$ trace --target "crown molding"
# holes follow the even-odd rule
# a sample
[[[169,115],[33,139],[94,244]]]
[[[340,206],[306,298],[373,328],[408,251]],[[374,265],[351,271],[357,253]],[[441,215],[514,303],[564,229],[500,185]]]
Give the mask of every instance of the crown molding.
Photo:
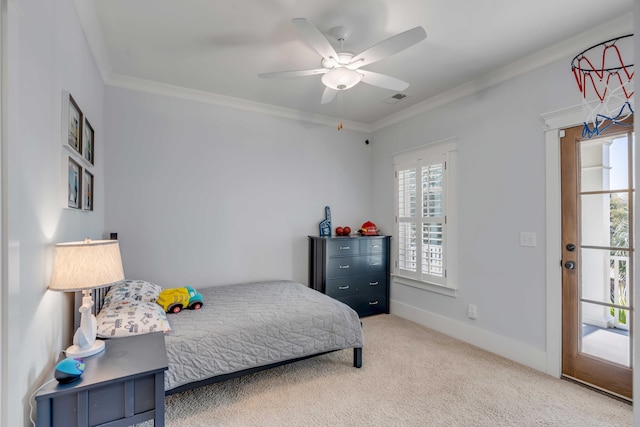
[[[110,86],[124,88],[135,91],[161,95],[247,111],[295,120],[300,120],[316,124],[333,127],[337,127],[338,119],[327,116],[307,113],[299,111],[211,93],[122,75],[114,73],[109,59],[108,50],[101,33],[96,11],[92,1],[80,0],[73,0],[74,6],[96,64],[105,85]],[[369,133],[371,125],[359,122],[342,120],[343,129]]]
[[[369,133],[370,125],[358,122],[342,120],[332,117],[304,112],[246,100],[178,86],[116,74],[111,74],[111,78],[104,84],[111,86],[136,91],[182,99],[256,113],[269,115],[299,121],[303,121],[326,126],[337,127],[337,123],[341,121],[344,129]]]
[[[371,123],[371,131],[374,132],[384,128],[401,122],[446,104],[450,103],[537,69],[561,60],[567,60],[567,68],[569,73],[570,69],[569,60],[589,46],[617,36],[633,33],[633,13],[629,13],[544,49],[480,77],[474,79],[455,88],[451,89],[375,122]]]
[[[73,0],[74,6],[96,64],[105,85],[154,94],[162,95],[257,113],[333,127],[337,127],[338,120],[342,123],[343,129],[370,133],[370,125],[365,123],[338,119],[333,117],[309,113],[241,99],[186,88],[117,74],[114,73],[109,59],[108,50],[104,41],[93,2],[85,0]]]
[[[567,60],[588,46],[595,44],[612,37],[633,33],[633,13],[629,13],[591,29],[468,82],[372,123],[366,123],[351,121],[342,121],[344,129],[370,133],[391,126],[509,80],[560,60]],[[295,120],[300,120],[316,124],[336,127],[337,118],[304,112],[207,92],[115,74],[109,61],[107,49],[99,29],[100,28],[93,2],[84,0],[73,0],[88,43],[105,85],[167,96]]]

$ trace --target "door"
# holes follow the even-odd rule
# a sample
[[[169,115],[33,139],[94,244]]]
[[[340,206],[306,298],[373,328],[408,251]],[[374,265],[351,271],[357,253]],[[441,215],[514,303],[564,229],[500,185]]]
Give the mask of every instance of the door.
[[[631,305],[633,284],[633,207],[634,195],[633,162],[634,140],[632,127],[613,126],[599,136],[588,139],[582,138],[582,126],[566,129],[561,139],[562,213],[562,328],[563,344],[562,367],[563,375],[629,399],[632,399],[632,365],[633,331],[631,327],[633,312]]]

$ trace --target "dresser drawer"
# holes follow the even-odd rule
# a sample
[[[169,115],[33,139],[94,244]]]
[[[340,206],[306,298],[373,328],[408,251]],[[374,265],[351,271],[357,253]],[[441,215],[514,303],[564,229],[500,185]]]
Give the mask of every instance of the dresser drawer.
[[[384,255],[366,255],[362,256],[340,257],[333,258],[329,258],[326,263],[326,273],[328,278],[337,277],[351,276],[358,274],[366,274],[386,270],[385,258]]]
[[[351,307],[361,316],[369,315],[388,312],[388,302],[384,294],[376,294],[374,295],[354,295],[341,298],[336,298],[338,299]]]
[[[340,277],[328,278],[326,281],[325,293],[330,296],[337,298],[358,294],[359,295],[369,295],[378,294],[385,295],[387,283],[385,273],[376,273],[372,274],[358,275]]]
[[[343,277],[330,278],[326,280],[326,285],[325,292],[326,294],[335,298],[339,298],[347,296],[356,294],[359,292],[358,285],[354,279],[359,276],[347,276]]]
[[[359,241],[355,240],[346,237],[344,238],[338,238],[327,241],[327,254],[329,257],[342,256],[346,256],[355,255],[359,253]]]
[[[354,256],[350,257],[339,257],[326,259],[326,274],[328,278],[349,276],[363,273],[362,272],[363,262],[363,258],[358,256]]]
[[[349,279],[356,285],[354,286],[358,289],[358,294],[366,294],[370,295],[377,294],[385,294],[387,289],[387,282],[386,275],[383,271],[379,273],[376,273],[356,276]]]
[[[360,247],[359,249],[361,254],[386,254],[387,250],[387,243],[386,245],[387,239],[370,238],[372,239],[365,239],[360,242]]]
[[[360,261],[360,268],[363,273],[375,272],[380,271],[386,271],[386,265],[385,256],[382,254],[379,255],[373,255],[363,256]]]

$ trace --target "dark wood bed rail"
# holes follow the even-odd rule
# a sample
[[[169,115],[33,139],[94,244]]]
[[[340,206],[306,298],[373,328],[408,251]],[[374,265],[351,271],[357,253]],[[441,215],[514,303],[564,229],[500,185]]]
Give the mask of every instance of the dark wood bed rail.
[[[186,391],[200,387],[225,381],[236,378],[281,366],[327,354],[334,351],[330,351],[298,358],[275,363],[258,367],[250,368],[236,372],[215,376],[195,382],[179,386],[165,392],[166,396]],[[360,369],[362,365],[362,348],[354,348],[353,366]]]

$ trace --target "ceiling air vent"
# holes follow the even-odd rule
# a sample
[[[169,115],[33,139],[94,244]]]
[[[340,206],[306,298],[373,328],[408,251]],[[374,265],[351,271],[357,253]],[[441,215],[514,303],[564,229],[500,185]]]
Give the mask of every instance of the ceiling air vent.
[[[400,93],[398,93],[384,100],[383,102],[390,104],[395,104],[407,97],[407,95]]]

